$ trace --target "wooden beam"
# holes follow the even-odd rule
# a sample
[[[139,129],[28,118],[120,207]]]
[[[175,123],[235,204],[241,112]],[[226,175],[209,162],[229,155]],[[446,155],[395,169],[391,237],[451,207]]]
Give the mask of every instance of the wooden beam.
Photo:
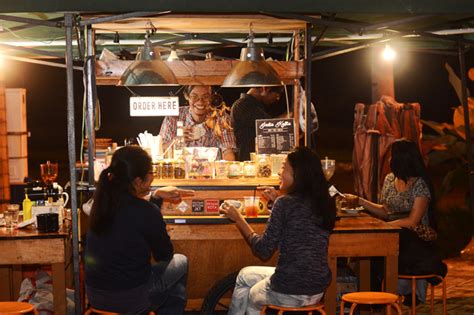
[[[197,61],[185,60],[187,61],[175,61],[167,63],[175,75],[180,85],[221,85],[232,67],[239,60],[230,60],[208,61],[201,60]],[[97,61],[96,68],[96,85],[117,85],[118,81],[125,70],[133,61],[115,60],[117,61]],[[277,72],[284,83],[288,85],[293,85],[295,81],[303,76],[303,61],[296,62],[294,61],[287,62],[283,61],[268,61]]]

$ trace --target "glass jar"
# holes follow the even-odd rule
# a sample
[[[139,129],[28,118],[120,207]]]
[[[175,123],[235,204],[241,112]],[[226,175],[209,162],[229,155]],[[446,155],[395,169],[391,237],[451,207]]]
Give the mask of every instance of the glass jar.
[[[257,176],[260,177],[270,177],[272,174],[271,160],[269,156],[267,155],[259,155],[258,157],[257,172]]]
[[[240,178],[242,175],[242,166],[241,162],[235,161],[232,161],[228,162],[228,178]]]
[[[152,166],[152,170],[154,178],[159,178],[157,179],[161,178],[161,169],[162,171],[161,163],[153,163]]]
[[[215,164],[215,178],[227,178],[228,174],[227,160],[219,160],[214,162]]]
[[[251,178],[255,177],[256,175],[256,166],[254,162],[250,161],[244,161],[243,164],[243,173],[244,177]]]
[[[176,179],[185,179],[186,175],[185,170],[185,164],[183,160],[178,160],[173,163],[173,167],[174,177]]]
[[[274,176],[278,176],[278,173],[285,161],[287,155],[285,154],[273,154],[271,155],[272,167],[272,175]]]
[[[213,177],[213,166],[211,162],[206,158],[192,158],[189,162],[187,168],[188,173],[188,177],[194,179],[208,179]]]
[[[170,161],[164,161],[162,165],[162,179],[172,179],[174,178],[173,163]]]

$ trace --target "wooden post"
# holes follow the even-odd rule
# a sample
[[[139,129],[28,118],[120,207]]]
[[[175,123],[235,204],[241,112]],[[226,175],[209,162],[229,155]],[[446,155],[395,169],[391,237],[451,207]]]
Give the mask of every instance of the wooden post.
[[[393,70],[393,61],[387,61],[382,58],[382,53],[385,47],[381,46],[377,46],[372,49],[371,64],[371,71],[372,93],[372,104],[380,100],[381,96],[385,95],[393,97],[395,99],[394,85]]]
[[[9,170],[8,150],[7,133],[7,123],[6,106],[5,89],[4,82],[3,69],[1,69],[0,74],[0,211],[2,212],[6,209],[6,204],[10,202]]]
[[[299,100],[300,96],[300,82],[299,78],[294,78],[293,99],[293,114],[295,126],[295,136],[296,146],[299,146],[300,136],[300,129],[299,125],[300,123],[299,118],[300,104]],[[298,32],[294,32],[293,36],[294,38],[294,61],[300,61],[300,36]]]

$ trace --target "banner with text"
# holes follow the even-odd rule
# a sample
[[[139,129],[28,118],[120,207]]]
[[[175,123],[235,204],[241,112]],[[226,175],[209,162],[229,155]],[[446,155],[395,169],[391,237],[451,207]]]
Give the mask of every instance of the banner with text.
[[[295,127],[293,119],[258,119],[256,122],[256,147],[258,154],[282,154],[289,153],[295,146]]]
[[[179,116],[179,97],[164,96],[166,97],[130,97],[130,116],[133,117],[161,116]]]

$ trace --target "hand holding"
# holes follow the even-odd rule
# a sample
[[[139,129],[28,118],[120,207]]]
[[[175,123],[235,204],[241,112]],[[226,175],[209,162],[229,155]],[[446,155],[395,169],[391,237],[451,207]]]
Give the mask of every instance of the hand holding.
[[[179,189],[179,188],[171,186],[166,186],[168,187],[162,187],[157,189],[153,194],[154,197],[159,198],[172,202],[179,202],[183,199],[181,198],[184,197],[194,196],[194,191],[192,190]]]
[[[269,186],[264,186],[260,187],[256,187],[258,188],[256,189],[263,190],[262,195],[263,193],[264,198],[268,200],[269,201],[275,201],[275,199],[279,196],[279,192],[273,187]]]
[[[231,204],[224,202],[221,206],[219,210],[219,212],[223,214],[231,220],[235,222],[240,219],[243,219],[243,217],[239,210]]]

